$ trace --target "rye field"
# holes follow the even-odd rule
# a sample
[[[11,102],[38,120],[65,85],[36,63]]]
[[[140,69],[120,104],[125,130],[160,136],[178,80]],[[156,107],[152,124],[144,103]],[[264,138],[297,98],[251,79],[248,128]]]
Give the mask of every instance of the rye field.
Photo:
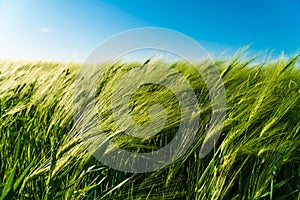
[[[92,129],[83,130],[84,137],[78,133],[74,116],[77,104],[73,101],[83,93],[74,93],[77,77],[82,64],[78,63],[0,61],[0,199],[113,199],[238,199],[300,199],[300,77],[299,54],[288,57],[281,57],[274,60],[266,59],[249,58],[240,53],[232,57],[215,61],[223,81],[226,94],[226,116],[221,134],[210,153],[203,158],[198,157],[211,116],[211,103],[208,90],[200,75],[194,74],[187,63],[181,62],[172,63],[172,68],[178,71],[189,80],[199,100],[201,118],[195,139],[185,154],[166,167],[152,172],[142,173],[131,173],[114,169],[97,160],[87,149],[85,144],[88,138],[95,137]],[[99,81],[96,98],[99,111],[99,123],[103,126],[104,134],[111,137],[112,142],[118,147],[134,152],[145,152],[154,151],[161,148],[171,141],[179,126],[180,120],[180,104],[172,92],[166,88],[153,84],[146,85],[135,92],[130,99],[131,116],[137,124],[144,125],[151,119],[148,112],[150,106],[155,102],[164,106],[167,118],[161,131],[153,136],[145,139],[130,136],[124,133],[113,135],[118,128],[111,113],[110,94],[112,84],[128,71],[138,67],[143,67],[143,63],[107,63],[108,69]],[[81,119],[87,125],[89,119]]]

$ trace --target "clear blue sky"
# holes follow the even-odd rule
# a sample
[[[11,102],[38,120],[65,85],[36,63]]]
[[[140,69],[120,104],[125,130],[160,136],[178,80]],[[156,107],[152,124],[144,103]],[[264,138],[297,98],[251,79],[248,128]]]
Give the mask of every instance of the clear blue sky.
[[[72,1],[50,0],[46,1],[30,0],[0,0],[0,59],[40,59],[66,61],[73,59],[81,62],[98,44],[112,35],[129,29],[148,26],[154,26],[172,29],[183,33],[195,39],[206,49],[210,52],[219,52],[227,49],[231,51],[248,44],[252,44],[251,48],[252,52],[269,49],[278,54],[283,51],[289,54],[299,50],[300,46],[300,0],[254,0],[250,1],[226,0],[187,1],[153,0],[130,0]]]

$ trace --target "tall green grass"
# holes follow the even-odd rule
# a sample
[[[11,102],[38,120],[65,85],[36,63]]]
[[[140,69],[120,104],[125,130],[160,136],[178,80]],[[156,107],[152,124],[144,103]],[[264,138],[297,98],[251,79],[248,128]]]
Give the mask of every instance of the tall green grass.
[[[198,97],[201,108],[201,117],[196,140],[186,154],[170,165],[157,171],[141,174],[121,172],[108,167],[96,160],[85,148],[86,139],[75,129],[74,113],[74,97],[75,81],[81,65],[74,63],[32,62],[0,62],[0,199],[300,199],[300,99],[300,69],[296,65],[299,55],[289,58],[280,58],[275,61],[262,61],[257,63],[252,59],[247,59],[240,54],[227,60],[220,60],[216,62],[223,80],[227,96],[227,114],[224,127],[220,138],[211,153],[200,160],[199,153],[211,114],[210,100],[207,89],[201,77],[194,74],[188,64],[183,62],[175,63],[171,66],[188,78]],[[159,149],[171,140],[178,128],[180,122],[178,101],[170,91],[157,85],[148,85],[137,91],[131,98],[132,116],[135,122],[142,125],[150,120],[146,110],[154,103],[164,104],[169,116],[162,131],[156,136],[142,140],[123,134],[113,137],[113,142],[119,147],[136,152],[145,152]],[[99,117],[107,135],[113,134],[117,129],[110,111],[109,98],[111,84],[132,68],[142,66],[137,63],[113,63],[99,82],[97,104],[101,106]],[[93,133],[86,130],[85,137],[89,137]]]

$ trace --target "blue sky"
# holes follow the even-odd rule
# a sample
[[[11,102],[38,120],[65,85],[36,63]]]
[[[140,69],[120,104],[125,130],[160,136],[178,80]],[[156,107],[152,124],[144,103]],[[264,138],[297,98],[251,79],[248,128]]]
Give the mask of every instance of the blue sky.
[[[184,33],[197,41],[210,53],[220,52],[226,50],[230,53],[243,46],[251,44],[251,53],[268,49],[279,55],[283,50],[287,55],[300,50],[300,0],[257,0],[247,1],[229,0],[225,1],[217,0],[204,1],[196,0],[187,1],[151,0],[118,0],[86,1],[68,1],[50,0],[46,1],[30,0],[0,0],[0,59],[18,59],[27,60],[37,59],[67,61],[83,61],[97,45],[109,37],[122,31],[134,28],[152,26],[172,29]]]

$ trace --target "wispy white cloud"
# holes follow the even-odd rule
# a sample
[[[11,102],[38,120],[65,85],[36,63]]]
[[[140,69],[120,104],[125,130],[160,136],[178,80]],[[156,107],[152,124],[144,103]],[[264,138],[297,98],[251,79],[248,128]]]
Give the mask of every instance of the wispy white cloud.
[[[41,27],[39,31],[39,32],[43,33],[47,33],[55,31],[54,30],[50,28],[46,27]]]

